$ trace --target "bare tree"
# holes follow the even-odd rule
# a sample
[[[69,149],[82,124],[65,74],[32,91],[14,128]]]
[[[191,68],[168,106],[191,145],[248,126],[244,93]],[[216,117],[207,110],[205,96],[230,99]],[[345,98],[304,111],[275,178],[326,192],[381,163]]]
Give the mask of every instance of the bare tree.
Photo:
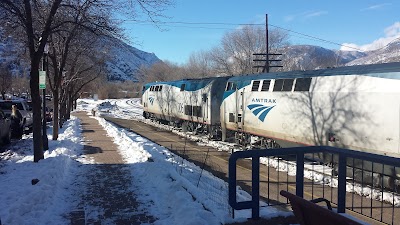
[[[225,34],[221,42],[221,46],[213,49],[210,54],[213,64],[214,70],[220,73],[229,75],[234,74],[248,74],[253,73],[253,53],[265,53],[266,51],[265,30],[262,28],[248,25],[241,28],[241,29]],[[281,30],[275,29],[269,31],[269,53],[276,53],[278,48],[279,49],[289,44],[288,38],[288,34]]]
[[[6,98],[5,94],[11,89],[12,79],[12,74],[9,67],[8,68],[7,64],[4,64],[0,65],[0,88],[1,94],[3,99],[7,99]]]
[[[166,61],[164,62],[160,62],[156,63],[149,67],[147,66],[141,68],[139,72],[139,81],[144,83],[149,82],[164,81],[180,79],[189,77],[187,76],[189,75],[185,73],[181,67],[171,62]]]
[[[53,140],[58,140],[58,129],[69,115],[69,107],[64,106],[69,103],[67,95],[72,93],[73,87],[78,82],[71,82],[77,80],[79,75],[86,74],[85,72],[90,71],[96,66],[92,64],[98,60],[94,58],[92,61],[86,59],[91,55],[98,55],[92,53],[102,53],[98,50],[98,40],[102,34],[112,36],[118,35],[119,31],[116,24],[112,23],[108,16],[103,13],[104,7],[111,7],[97,2],[78,2],[76,7],[82,10],[61,11],[56,21],[65,22],[63,26],[53,32],[50,39],[50,50],[49,55],[52,74],[48,73],[50,88],[54,97],[53,106],[54,111],[53,118]],[[72,81],[63,86],[62,81]],[[59,112],[59,104],[63,110]],[[91,76],[88,80],[92,81]]]
[[[27,93],[29,97],[29,78],[22,75],[23,76],[16,76],[11,79],[13,79],[12,86],[12,94],[14,95],[18,95],[18,96],[22,94],[23,93]]]
[[[205,51],[199,51],[201,52],[196,52],[191,54],[188,61],[184,67],[185,71],[186,74],[190,74],[191,76],[200,78],[203,77],[207,77],[213,75],[215,75],[215,73],[212,69],[212,63],[210,55],[210,53]]]
[[[81,1],[52,0],[48,1],[34,0],[2,0],[0,3],[0,19],[7,28],[16,31],[15,37],[23,37],[26,48],[29,49],[30,67],[30,86],[33,105],[33,137],[34,161],[37,162],[43,158],[43,150],[41,128],[41,117],[39,87],[39,67],[45,46],[51,34],[58,30],[68,22],[59,19],[55,24],[55,19],[59,11],[67,10],[65,11],[74,10],[79,11],[83,9],[75,6]],[[165,6],[170,4],[168,0],[138,0],[134,1],[120,0],[94,0],[92,1],[84,1],[83,5],[95,2],[104,6],[100,10],[97,27],[101,29],[104,21],[100,15],[116,15],[116,12],[126,11],[132,16],[139,13],[135,10],[139,9],[154,21],[161,15]],[[71,18],[67,17],[68,21]]]
[[[60,110],[60,126],[61,128],[62,122],[70,118],[70,114],[73,108],[73,104],[80,94],[80,92],[86,85],[95,80],[101,77],[105,77],[105,61],[101,58],[92,58],[89,51],[78,52],[75,52],[83,55],[75,55],[77,60],[69,61],[67,65],[68,70],[62,80],[62,84],[61,86],[63,91],[60,100],[60,104],[63,108],[63,110]]]

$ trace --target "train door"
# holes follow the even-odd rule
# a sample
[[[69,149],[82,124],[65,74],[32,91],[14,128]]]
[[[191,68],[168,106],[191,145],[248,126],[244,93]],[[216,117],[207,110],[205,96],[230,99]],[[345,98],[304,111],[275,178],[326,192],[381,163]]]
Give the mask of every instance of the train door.
[[[208,112],[209,106],[209,102],[208,98],[207,93],[202,93],[201,98],[202,98],[201,100],[202,104],[200,105],[202,105],[201,110],[202,108],[202,123],[205,124],[207,122],[209,115],[208,116],[209,110]]]
[[[146,86],[143,86],[142,95],[142,100],[141,104],[142,102],[143,112],[143,117],[147,119],[148,117],[148,94],[149,90],[150,89],[146,90]]]
[[[148,92],[149,90],[146,91],[146,86],[143,86],[142,95],[142,100],[141,104],[142,102],[143,111],[147,111],[148,103]]]
[[[236,89],[236,93],[235,91],[236,97],[236,122],[237,130],[242,132],[244,124],[243,115],[244,90],[244,88],[242,89]]]

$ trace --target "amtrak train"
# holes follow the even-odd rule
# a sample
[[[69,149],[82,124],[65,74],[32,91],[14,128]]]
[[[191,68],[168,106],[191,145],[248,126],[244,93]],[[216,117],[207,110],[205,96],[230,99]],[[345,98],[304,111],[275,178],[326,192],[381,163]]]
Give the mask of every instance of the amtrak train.
[[[210,77],[212,78],[194,79],[188,79],[166,82],[157,82],[145,84],[143,88],[142,98],[143,114],[144,118],[151,118],[166,122],[178,127],[182,127],[184,131],[195,131],[209,134],[212,137],[218,137],[221,129],[220,108],[222,103],[225,86],[229,77]]]
[[[400,157],[400,63],[385,63],[387,64],[365,65],[324,69],[309,71],[299,71],[246,75],[230,77],[214,77],[199,79],[185,79],[176,81],[148,83],[143,86],[142,104],[145,118],[153,118],[168,122],[185,130],[207,133],[214,138],[220,138],[224,141],[231,139],[242,145],[263,148],[290,147],[313,145],[333,146]]]
[[[331,146],[375,153],[400,158],[400,63],[385,63],[387,64],[365,65],[307,71],[299,71],[194,79],[186,79],[174,81],[148,83],[144,85],[142,94],[143,116],[168,123],[184,130],[207,134],[212,138],[236,143],[242,146],[265,149],[272,148],[304,146]],[[385,174],[384,180],[377,182],[394,191],[394,186],[400,186],[400,169],[386,166],[383,171],[369,162],[361,161],[348,162],[348,175],[351,176],[352,168],[364,168],[363,182],[372,183],[376,174]],[[337,160],[323,154],[317,156],[317,160],[327,163],[333,164],[335,170]]]

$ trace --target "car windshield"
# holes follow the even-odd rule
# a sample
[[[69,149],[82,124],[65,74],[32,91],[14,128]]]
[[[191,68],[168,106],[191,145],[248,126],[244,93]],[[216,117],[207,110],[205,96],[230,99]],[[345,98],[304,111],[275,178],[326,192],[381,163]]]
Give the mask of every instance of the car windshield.
[[[17,108],[20,110],[24,110],[23,105],[22,107],[22,103],[10,102],[6,101],[8,102],[0,102],[0,108],[3,110],[11,110],[12,106],[13,105],[17,105]]]

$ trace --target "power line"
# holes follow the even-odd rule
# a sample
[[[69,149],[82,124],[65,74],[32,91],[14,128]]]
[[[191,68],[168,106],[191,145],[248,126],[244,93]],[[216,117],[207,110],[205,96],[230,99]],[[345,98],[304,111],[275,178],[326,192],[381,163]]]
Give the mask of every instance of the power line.
[[[177,24],[196,25],[221,25],[240,26],[264,26],[265,24],[244,23],[232,23],[214,22],[193,22],[175,21],[171,21],[167,22],[163,21],[156,21],[155,23],[160,24]],[[150,21],[130,20],[120,20],[120,22],[130,22],[147,23],[151,24],[150,23],[154,24],[154,22]]]
[[[236,30],[236,28],[217,27],[212,27],[196,26],[183,26],[175,25],[161,24],[157,24],[160,26],[166,27],[183,28],[191,28],[202,29],[219,30]],[[137,23],[135,24],[142,25],[152,25],[153,27],[154,23],[149,23]]]
[[[320,38],[305,34],[299,32],[284,28],[274,25],[270,24],[270,26],[287,31],[293,33],[300,35],[317,40],[323,42],[331,44],[338,45],[344,47],[345,47],[359,51],[364,51],[360,49],[350,46],[345,45],[335,42],[327,40]]]
[[[256,23],[235,23],[213,22],[193,22],[175,21],[171,21],[167,22],[163,21],[156,21],[157,26],[158,25],[170,27],[174,27],[202,29],[238,29],[236,28],[231,28],[213,27],[201,26],[203,27],[195,26],[180,26],[168,25],[173,24],[196,25],[217,25],[240,26],[263,26],[266,24]],[[359,48],[342,44],[332,41],[317,37],[299,32],[289,29],[278,26],[277,25],[269,24],[269,25],[278,29],[284,30],[290,33],[293,33],[305,37],[310,40],[314,40],[330,44],[348,48],[363,52],[363,50]],[[120,20],[120,22],[131,22],[139,24],[148,25],[153,25],[155,22],[150,21],[130,20]],[[393,40],[384,46],[374,50],[379,50],[384,48],[395,41],[400,39],[400,37]]]

